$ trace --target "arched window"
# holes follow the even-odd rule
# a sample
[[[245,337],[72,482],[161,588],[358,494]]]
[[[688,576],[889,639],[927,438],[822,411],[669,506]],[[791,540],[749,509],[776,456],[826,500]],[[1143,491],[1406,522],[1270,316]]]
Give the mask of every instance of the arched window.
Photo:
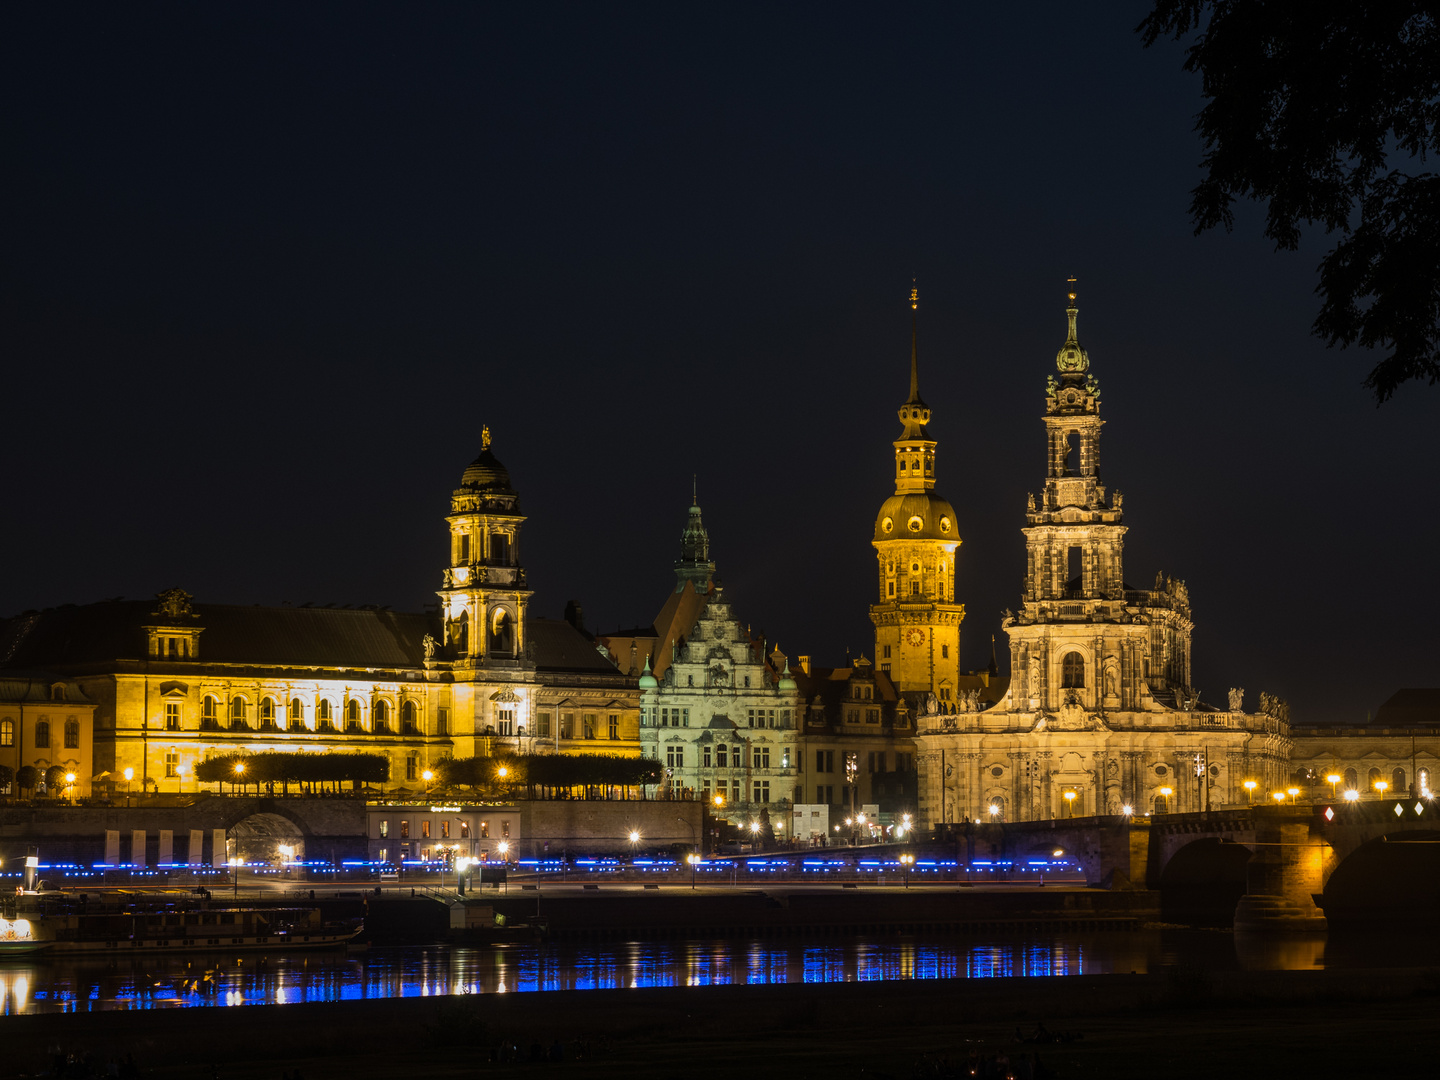
[[[385,729],[388,723],[389,717],[389,703],[383,699],[378,699],[374,705],[373,713],[374,729],[378,731]]]
[[[1085,684],[1085,664],[1083,656],[1079,653],[1073,651],[1065,654],[1062,660],[1062,688],[1083,688]]]
[[[361,721],[361,711],[358,699],[350,698],[346,705],[346,720],[347,728],[359,729]]]
[[[50,723],[44,719],[37,722],[35,733],[35,748],[49,748],[50,744]]]
[[[401,718],[403,731],[407,734],[413,734],[417,732],[417,710],[414,701],[405,701],[401,707]]]
[[[1346,790],[1358,790],[1358,771],[1354,768],[1347,768],[1344,772],[1344,786]]]
[[[1005,799],[1001,796],[993,796],[989,801],[987,809],[987,815],[991,821],[1004,821]]]
[[[1367,787],[1373,791],[1377,783],[1381,781],[1382,775],[1380,769],[1373,767],[1368,770],[1367,779]]]
[[[246,721],[248,704],[242,697],[238,696],[233,697],[230,706],[230,719],[232,727],[236,727],[244,725]]]
[[[218,699],[212,695],[207,695],[203,698],[202,705],[202,723],[215,724],[218,719]]]
[[[329,699],[321,698],[318,703],[317,710],[317,716],[320,721],[327,722],[333,720],[332,705]]]
[[[66,720],[64,726],[64,749],[78,749],[80,745],[80,727],[78,719],[71,717]]]
[[[260,723],[264,726],[273,727],[275,722],[275,703],[273,698],[266,696],[260,701],[258,709],[258,718]]]
[[[289,716],[293,726],[303,722],[305,714],[305,709],[304,702],[298,698],[292,698],[289,705]]]
[[[1166,797],[1162,795],[1157,795],[1153,797],[1152,810],[1153,814],[1158,815],[1165,814],[1168,810]]]
[[[491,619],[491,631],[490,652],[497,654],[509,654],[513,652],[514,647],[512,622],[508,612],[501,608],[496,608],[492,614]]]
[[[1398,767],[1393,770],[1390,791],[1393,793],[1399,793],[1408,790],[1406,784],[1406,773],[1403,768]]]
[[[9,747],[14,746],[15,730],[14,722],[8,718],[0,722],[0,747]]]
[[[1428,797],[1430,793],[1430,772],[1428,768],[1422,768],[1417,770],[1417,784],[1419,791],[1422,796]],[[3,726],[0,726],[0,745],[11,745],[8,743],[3,742]]]

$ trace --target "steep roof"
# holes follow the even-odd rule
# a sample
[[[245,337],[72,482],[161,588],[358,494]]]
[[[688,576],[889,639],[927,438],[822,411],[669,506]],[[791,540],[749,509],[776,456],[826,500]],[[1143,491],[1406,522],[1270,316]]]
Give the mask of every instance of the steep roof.
[[[1440,725],[1440,688],[1404,688],[1399,690],[1380,706],[1372,722],[1376,727],[1412,727]]]
[[[194,604],[191,616],[157,616],[155,601],[117,601],[68,606],[22,615],[0,623],[0,674],[16,668],[66,668],[146,659],[147,639],[144,627],[157,625],[201,628],[198,663],[341,668],[420,668],[423,664],[423,641],[426,633],[439,637],[441,629],[435,615],[371,609],[272,607],[208,604]],[[558,620],[532,619],[529,624],[537,670],[614,673],[615,669],[573,626]]]

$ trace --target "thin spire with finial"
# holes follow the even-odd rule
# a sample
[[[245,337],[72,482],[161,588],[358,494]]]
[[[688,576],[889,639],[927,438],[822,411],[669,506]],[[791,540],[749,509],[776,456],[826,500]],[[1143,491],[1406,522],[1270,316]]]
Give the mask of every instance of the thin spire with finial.
[[[916,279],[912,278],[912,288],[910,292],[910,301],[912,309],[912,344],[910,374],[910,393],[907,404],[921,402],[918,387],[918,289],[915,284]]]
[[[1067,280],[1069,288],[1067,294],[1068,303],[1067,308],[1067,313],[1069,325],[1069,334],[1068,341],[1078,342],[1077,321],[1078,311],[1077,304],[1076,277],[1072,275]]]
[[[482,452],[489,450],[491,443],[491,434],[488,425],[482,426]]]
[[[698,506],[698,474],[692,474],[692,506]]]

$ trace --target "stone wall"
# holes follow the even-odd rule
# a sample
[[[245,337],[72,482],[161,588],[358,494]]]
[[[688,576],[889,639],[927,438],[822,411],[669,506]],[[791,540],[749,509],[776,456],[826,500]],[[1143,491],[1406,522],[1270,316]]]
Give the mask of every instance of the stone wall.
[[[521,838],[515,846],[520,857],[557,857],[564,854],[630,853],[632,846],[629,835],[633,830],[641,837],[633,846],[640,851],[658,851],[681,845],[699,847],[703,836],[703,804],[697,801],[599,801],[557,800],[518,803],[521,814]]]

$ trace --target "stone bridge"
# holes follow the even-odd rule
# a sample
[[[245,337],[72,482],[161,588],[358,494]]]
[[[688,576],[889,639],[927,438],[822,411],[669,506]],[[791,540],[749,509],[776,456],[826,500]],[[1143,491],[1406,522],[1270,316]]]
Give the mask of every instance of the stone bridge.
[[[978,825],[967,839],[971,857],[1048,858],[1058,849],[1083,870],[1089,884],[1114,888],[1142,887],[1163,892],[1163,910],[1183,921],[1205,920],[1205,909],[1230,908],[1236,928],[1322,930],[1328,922],[1386,918],[1387,912],[1440,917],[1440,835],[1440,805],[1428,800],[1384,799],[1351,804],[1273,805],[1136,819],[1114,816]]]
[[[161,806],[149,799],[136,806],[78,807],[7,807],[0,811],[0,856],[8,865],[31,844],[40,847],[42,863],[73,862],[88,866],[98,863],[155,866],[166,864],[207,866],[223,864],[232,843],[247,860],[274,858],[278,844],[289,844],[298,859],[341,861],[366,857],[366,805],[363,800],[346,798],[276,798],[203,795]]]

